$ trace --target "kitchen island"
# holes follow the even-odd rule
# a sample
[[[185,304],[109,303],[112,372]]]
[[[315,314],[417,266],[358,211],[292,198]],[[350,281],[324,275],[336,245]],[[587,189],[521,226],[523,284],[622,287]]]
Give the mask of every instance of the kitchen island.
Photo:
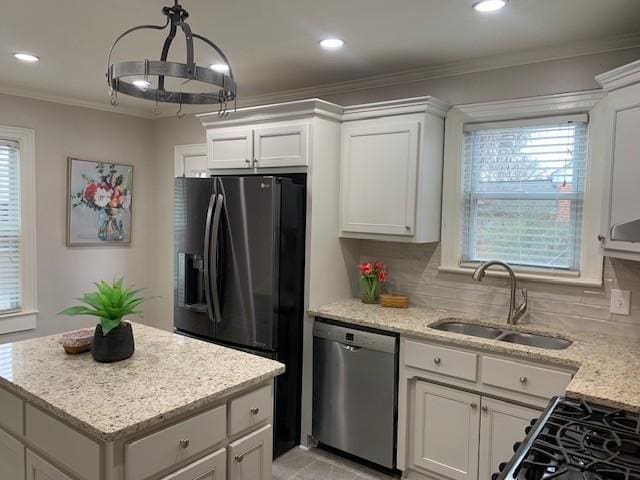
[[[255,480],[271,479],[273,393],[273,378],[284,372],[284,366],[278,362],[134,323],[136,351],[131,359],[111,364],[99,364],[89,354],[67,355],[59,344],[57,335],[0,345],[0,477],[4,480],[133,480],[153,479],[178,480],[212,479]]]

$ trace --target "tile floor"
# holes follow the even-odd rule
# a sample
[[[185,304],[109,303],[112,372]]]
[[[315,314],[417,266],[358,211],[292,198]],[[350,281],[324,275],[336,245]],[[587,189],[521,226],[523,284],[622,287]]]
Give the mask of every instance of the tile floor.
[[[394,478],[321,449],[306,450],[299,448],[294,448],[277,459],[273,466],[273,480],[393,480]]]

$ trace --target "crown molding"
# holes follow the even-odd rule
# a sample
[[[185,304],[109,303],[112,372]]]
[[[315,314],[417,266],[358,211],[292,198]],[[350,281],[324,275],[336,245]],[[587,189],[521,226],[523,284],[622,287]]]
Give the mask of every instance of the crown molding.
[[[411,113],[428,113],[445,119],[449,107],[448,103],[431,96],[424,96],[422,97],[405,98],[395,100],[356,105],[344,107],[343,121],[359,120],[384,116],[410,114]]]
[[[0,94],[20,97],[52,103],[62,104],[64,105],[102,111],[119,114],[134,116],[142,118],[151,119],[156,118],[151,113],[138,108],[124,107],[120,106],[116,107],[110,105],[110,103],[104,103],[93,101],[89,101],[30,90],[17,87],[0,84]]]
[[[336,121],[342,121],[344,107],[316,98],[301,100],[280,103],[238,108],[235,112],[230,112],[229,117],[220,117],[217,111],[208,113],[196,114],[205,127],[213,125],[229,125],[258,122],[287,118],[317,116]]]
[[[401,72],[380,75],[351,81],[339,82],[283,91],[245,97],[238,100],[241,105],[255,105],[290,101],[303,98],[316,97],[346,93],[369,89],[389,87],[434,79],[546,62],[634,48],[640,48],[640,32],[569,44],[559,47],[545,48],[510,54],[486,57],[432,66]]]
[[[350,81],[332,83],[238,98],[238,103],[242,108],[259,105],[283,103],[298,100],[359,91],[369,89],[390,87],[435,79],[538,63],[579,57],[640,47],[640,32],[598,39],[572,43],[558,47],[543,48],[516,53],[486,57],[437,65],[395,73],[379,75]],[[170,111],[157,116],[140,108],[126,107],[113,107],[107,102],[103,103],[82,100],[19,88],[0,84],[0,93],[19,96],[68,105],[130,115],[150,119],[174,116]]]
[[[640,60],[628,64],[596,76],[596,81],[607,91],[611,91],[631,85],[640,82]]]

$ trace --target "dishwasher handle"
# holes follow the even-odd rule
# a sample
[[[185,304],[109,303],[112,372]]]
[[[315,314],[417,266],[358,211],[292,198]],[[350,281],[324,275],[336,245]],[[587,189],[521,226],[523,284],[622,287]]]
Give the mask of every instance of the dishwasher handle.
[[[339,342],[337,342],[342,349],[353,352],[357,352],[363,349],[363,347],[360,347],[346,344]]]

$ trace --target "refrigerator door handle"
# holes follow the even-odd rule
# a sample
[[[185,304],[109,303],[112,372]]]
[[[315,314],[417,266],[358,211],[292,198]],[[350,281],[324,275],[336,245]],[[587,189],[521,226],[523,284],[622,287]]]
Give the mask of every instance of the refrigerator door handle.
[[[213,310],[214,322],[218,323],[222,320],[218,290],[218,264],[217,251],[220,228],[221,215],[225,197],[221,194],[215,194],[215,204],[212,217],[212,222],[207,224],[208,228],[210,225],[209,240],[207,244],[209,248],[205,251],[208,257],[205,262],[207,266],[208,272],[205,277],[209,286],[206,288],[209,295],[208,303]]]
[[[214,209],[217,195],[212,193],[207,210],[204,242],[204,267],[203,269],[205,297],[207,308],[207,312],[211,321],[215,321],[213,313],[211,296],[210,273],[210,251],[211,237],[212,221],[214,213]]]

